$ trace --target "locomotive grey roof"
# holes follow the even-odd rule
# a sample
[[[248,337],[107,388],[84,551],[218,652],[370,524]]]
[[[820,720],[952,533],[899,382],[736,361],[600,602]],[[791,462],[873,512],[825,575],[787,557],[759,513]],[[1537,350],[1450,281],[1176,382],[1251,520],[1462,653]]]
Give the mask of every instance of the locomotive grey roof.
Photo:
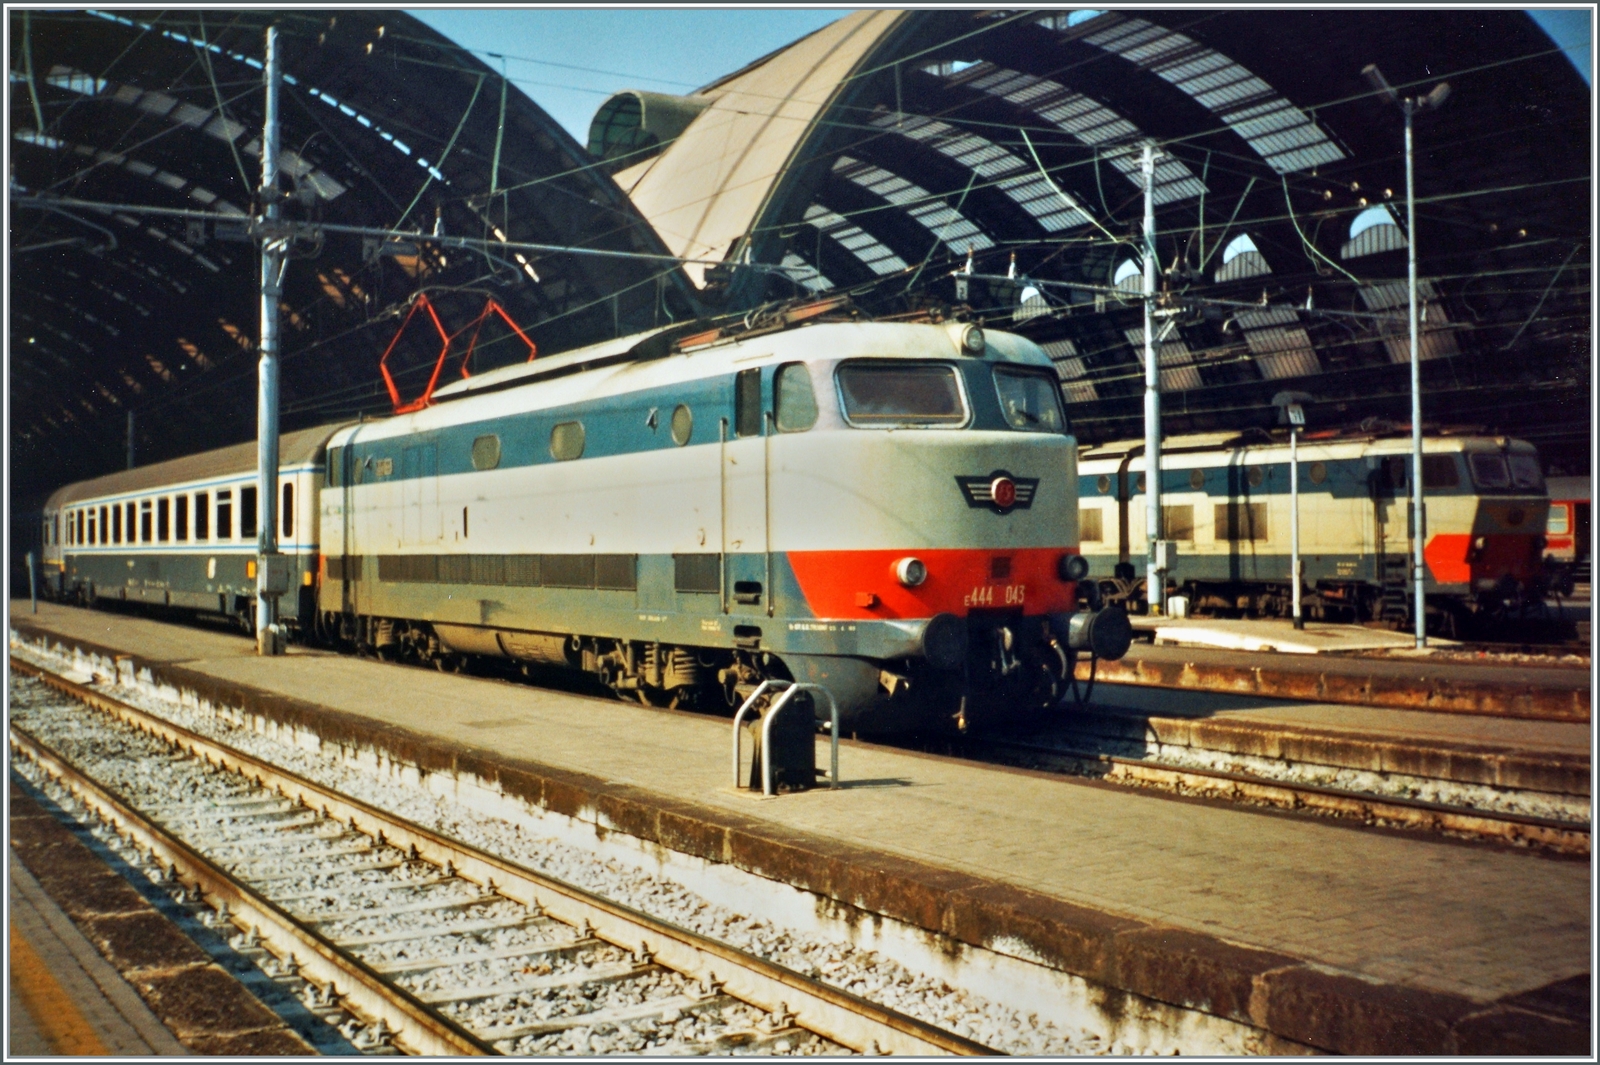
[[[249,214],[260,177],[264,29],[275,20],[286,77],[280,97],[283,187],[301,192],[310,205],[288,204],[288,217],[379,228],[397,227],[492,239],[496,227],[512,240],[633,252],[666,252],[652,230],[577,142],[501,74],[407,14],[372,9],[25,11],[9,9],[11,92],[10,414],[13,499],[123,465],[126,412],[135,411],[138,458],[163,458],[254,437],[259,296],[257,246],[227,238],[227,224]],[[384,254],[358,236],[329,235],[321,247],[296,247],[284,280],[282,424],[291,429],[389,405],[377,365],[415,292],[426,291],[450,331],[467,326],[492,296],[546,353],[693,316],[687,287],[670,263],[552,253],[496,256],[397,247]],[[407,398],[421,391],[441,345],[420,314],[389,361]],[[38,195],[205,211],[194,226],[183,220],[28,205]],[[473,358],[475,370],[526,359],[528,351],[497,318],[486,325]],[[455,374],[468,338],[460,338],[448,374]]]
[[[257,446],[255,440],[244,443],[121,471],[65,486],[52,494],[46,504],[46,508],[56,508],[86,499],[158,489],[170,485],[252,472],[257,469]],[[318,459],[328,439],[345,423],[341,422],[282,434],[280,438],[280,468],[287,468]]]
[[[1271,396],[1285,387],[1315,392],[1314,425],[1405,418],[1408,410],[1402,116],[1361,77],[1373,62],[1404,95],[1422,94],[1444,79],[1455,90],[1443,108],[1416,120],[1423,371],[1427,421],[1478,423],[1526,437],[1586,464],[1589,441],[1591,94],[1572,64],[1524,11],[1475,9],[1163,10],[942,10],[857,12],[689,96],[699,113],[675,137],[625,136],[623,110],[605,111],[607,143],[637,143],[636,160],[616,176],[674,251],[724,257],[727,269],[690,275],[733,308],[802,289],[851,289],[858,304],[881,312],[958,299],[950,273],[972,255],[976,273],[1007,275],[1014,254],[1017,281],[969,282],[973,312],[1035,338],[1056,360],[1077,431],[1087,439],[1113,439],[1140,431],[1143,343],[1136,242],[1142,215],[1141,143],[1151,139],[1162,149],[1154,177],[1161,284],[1188,303],[1160,351],[1168,433],[1272,424]],[[795,283],[737,266],[742,262],[789,264]]]

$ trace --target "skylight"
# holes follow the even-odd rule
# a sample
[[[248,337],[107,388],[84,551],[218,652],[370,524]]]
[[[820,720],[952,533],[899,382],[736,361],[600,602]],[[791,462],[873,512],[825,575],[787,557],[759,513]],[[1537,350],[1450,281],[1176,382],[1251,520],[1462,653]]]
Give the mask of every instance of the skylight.
[[[1083,41],[1119,56],[1167,81],[1219,118],[1248,143],[1278,174],[1294,173],[1346,157],[1307,114],[1279,95],[1273,87],[1233,60],[1183,34],[1123,13],[1105,13],[1075,29]]]
[[[803,219],[847,249],[878,275],[890,274],[907,268],[907,263],[875,238],[836,213],[813,203],[806,213]]]
[[[920,116],[885,114],[873,118],[873,125],[897,133],[924,144],[991,183],[1025,211],[1046,231],[1056,232],[1087,224],[1090,216],[1074,202],[1060,193],[1041,176],[1035,166],[990,141],[944,122]]]
[[[1054,364],[1066,398],[1072,402],[1090,402],[1099,398],[1095,385],[1088,378],[1088,369],[1085,361],[1080,355],[1073,341],[1069,337],[1039,345],[1041,349],[1049,356]]]
[[[949,206],[944,199],[933,195],[920,186],[875,165],[859,161],[847,156],[841,156],[832,167],[838,174],[898,206],[927,229],[943,244],[959,249],[984,249],[994,246],[988,236],[968,219]]]
[[[1137,189],[1144,189],[1139,146],[1145,135],[1138,127],[1111,109],[1054,81],[985,63],[960,82],[1032,112],[1090,148],[1105,148],[1102,157],[1125,176]],[[1158,153],[1155,167],[1154,198],[1157,205],[1201,196],[1207,189],[1184,163],[1168,153]]]

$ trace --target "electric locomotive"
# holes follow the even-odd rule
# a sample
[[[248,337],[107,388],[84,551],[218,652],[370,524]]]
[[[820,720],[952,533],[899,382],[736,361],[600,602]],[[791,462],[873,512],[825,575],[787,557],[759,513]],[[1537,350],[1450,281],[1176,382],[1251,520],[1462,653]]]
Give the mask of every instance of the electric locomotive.
[[[806,322],[804,309],[755,328],[700,323],[659,330],[476,375],[436,391],[429,406],[404,415],[285,434],[281,446],[282,551],[290,556],[294,587],[280,602],[281,621],[297,636],[456,671],[473,658],[503,658],[527,671],[584,670],[623,696],[653,704],[714,708],[735,704],[766,678],[823,683],[837,702],[844,729],[870,732],[983,723],[1055,706],[1080,654],[1121,658],[1132,635],[1122,609],[1080,610],[1079,583],[1088,572],[1077,546],[1076,454],[1051,361],[1029,340],[965,323]],[[255,590],[255,445],[251,443],[67,486],[52,497],[44,518],[53,593],[82,601],[117,600],[230,616],[249,627]]]
[[[1176,560],[1168,578],[1171,591],[1189,598],[1192,610],[1287,615],[1291,601],[1289,444],[1281,437],[1253,439],[1232,433],[1171,437],[1162,445],[1162,535],[1176,544]],[[1537,452],[1526,442],[1501,437],[1431,435],[1423,441],[1425,595],[1437,627],[1451,635],[1473,614],[1541,594],[1541,561],[1549,502]],[[1411,605],[1409,569],[1417,527],[1410,503],[1410,438],[1313,434],[1299,444],[1301,553],[1307,617],[1406,623]],[[1146,557],[1143,441],[1128,441],[1083,449],[1078,466],[1082,549],[1107,600],[1143,604],[1144,588],[1132,561]]]

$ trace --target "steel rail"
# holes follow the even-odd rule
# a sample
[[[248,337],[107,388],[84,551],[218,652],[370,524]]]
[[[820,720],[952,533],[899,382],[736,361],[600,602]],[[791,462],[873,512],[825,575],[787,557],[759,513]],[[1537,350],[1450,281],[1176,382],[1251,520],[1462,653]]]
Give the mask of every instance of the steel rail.
[[[1562,853],[1588,855],[1591,850],[1590,824],[1521,814],[1474,809],[1414,799],[1274,779],[1253,774],[1126,757],[1078,749],[1050,747],[1013,741],[988,739],[975,742],[975,746],[1032,755],[1044,755],[1077,762],[1093,762],[1114,767],[1131,783],[1176,785],[1202,781],[1222,781],[1233,785],[1235,794],[1283,808],[1317,810],[1389,821],[1412,827],[1461,833],[1491,839],[1520,839]]]
[[[177,869],[179,878],[188,877],[205,896],[225,902],[235,918],[260,930],[262,939],[284,957],[294,957],[303,975],[337,991],[341,1001],[370,1020],[381,1020],[395,1033],[394,1042],[411,1053],[431,1056],[497,1053],[492,1046],[378,973],[217,866],[142,813],[124,797],[80,771],[46,743],[14,724],[9,727],[10,745],[60,781],[105,820]]]
[[[661,965],[770,1012],[787,1011],[801,1027],[856,1051],[900,1055],[1000,1055],[1000,1051],[810,978],[769,961],[486,852],[339,793],[35,665],[12,658],[12,668],[192,754],[254,779],[257,784],[349,824],[351,829],[403,850],[413,847],[421,859],[441,866],[450,861],[458,875],[575,926],[587,922],[596,937],[628,950],[645,950]],[[485,1050],[440,1050],[426,1053],[481,1053]],[[387,1012],[372,1013],[398,1028]]]

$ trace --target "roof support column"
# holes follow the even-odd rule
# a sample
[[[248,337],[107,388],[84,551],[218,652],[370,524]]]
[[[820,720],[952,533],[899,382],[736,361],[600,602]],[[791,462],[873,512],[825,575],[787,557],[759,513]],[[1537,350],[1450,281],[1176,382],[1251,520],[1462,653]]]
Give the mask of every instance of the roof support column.
[[[1168,566],[1161,540],[1161,491],[1160,468],[1161,423],[1160,382],[1155,333],[1156,263],[1155,221],[1153,192],[1155,147],[1147,141],[1143,147],[1141,165],[1144,186],[1143,253],[1143,332],[1145,359],[1145,433],[1147,572],[1146,599],[1152,614],[1161,614],[1164,607],[1165,576]]]
[[[281,212],[277,194],[279,141],[278,89],[280,76],[277,26],[267,28],[265,75],[266,103],[263,135],[261,199],[265,209],[261,265],[260,349],[258,368],[258,555],[255,568],[256,586],[255,618],[258,654],[280,654],[284,648],[277,629],[278,597],[286,588],[285,559],[278,553],[276,500],[279,462],[279,306],[288,242],[275,226]]]

